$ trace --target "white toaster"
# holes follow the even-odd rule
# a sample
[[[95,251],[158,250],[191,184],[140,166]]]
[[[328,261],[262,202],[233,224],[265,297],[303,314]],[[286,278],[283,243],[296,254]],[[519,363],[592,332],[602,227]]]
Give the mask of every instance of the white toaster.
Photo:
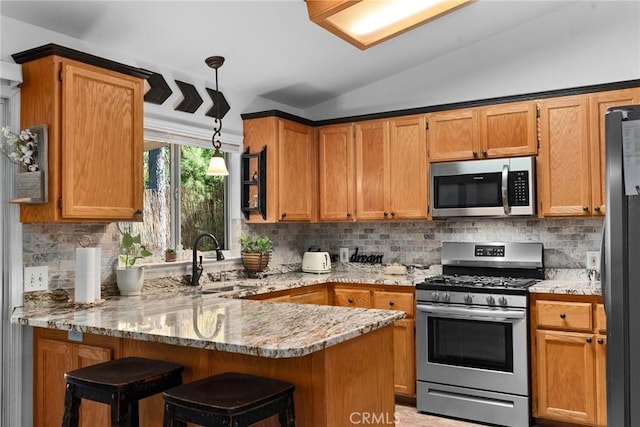
[[[329,273],[331,270],[331,260],[328,252],[305,252],[303,256],[302,263],[302,272],[319,273]]]

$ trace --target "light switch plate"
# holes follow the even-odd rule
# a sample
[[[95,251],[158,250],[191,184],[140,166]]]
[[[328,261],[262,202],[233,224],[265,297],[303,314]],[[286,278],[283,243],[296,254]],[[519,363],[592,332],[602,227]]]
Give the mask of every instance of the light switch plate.
[[[24,267],[24,292],[40,291],[48,290],[48,266],[39,266],[35,267]]]
[[[590,270],[594,270],[599,271],[600,269],[600,252],[598,251],[587,251],[586,269]]]
[[[345,262],[349,262],[349,252],[348,248],[340,248],[340,262],[347,263]]]

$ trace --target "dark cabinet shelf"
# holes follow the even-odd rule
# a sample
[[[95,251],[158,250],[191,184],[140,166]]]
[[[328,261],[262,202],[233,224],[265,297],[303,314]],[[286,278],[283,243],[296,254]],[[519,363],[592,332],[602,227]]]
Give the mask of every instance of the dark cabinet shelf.
[[[241,209],[246,219],[250,218],[251,213],[259,213],[265,221],[266,219],[266,162],[267,148],[265,145],[260,152],[251,154],[248,149],[241,155],[241,172],[242,176],[241,195]]]

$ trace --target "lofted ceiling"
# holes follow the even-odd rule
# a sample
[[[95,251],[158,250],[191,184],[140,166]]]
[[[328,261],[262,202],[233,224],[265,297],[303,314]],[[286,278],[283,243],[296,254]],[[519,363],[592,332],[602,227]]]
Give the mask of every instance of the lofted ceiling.
[[[121,51],[144,62],[187,73],[205,80],[212,80],[212,71],[203,61],[208,56],[221,55],[227,58],[224,66],[219,70],[221,89],[230,88],[303,110],[403,71],[429,62],[443,55],[464,48],[552,13],[575,2],[557,1],[508,1],[480,0],[431,22],[367,50],[361,51],[309,21],[305,4],[303,0],[214,1],[13,1],[1,0],[0,13],[5,16],[70,36],[107,49]]]

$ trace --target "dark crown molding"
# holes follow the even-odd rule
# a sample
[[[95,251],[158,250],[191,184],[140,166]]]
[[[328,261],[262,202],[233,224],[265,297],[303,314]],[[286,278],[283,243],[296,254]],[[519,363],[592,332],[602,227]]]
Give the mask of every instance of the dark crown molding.
[[[51,43],[11,55],[15,62],[20,64],[38,59],[52,55],[55,55],[85,63],[136,77],[146,79],[154,73],[144,69],[138,68],[96,56],[72,49]]]

